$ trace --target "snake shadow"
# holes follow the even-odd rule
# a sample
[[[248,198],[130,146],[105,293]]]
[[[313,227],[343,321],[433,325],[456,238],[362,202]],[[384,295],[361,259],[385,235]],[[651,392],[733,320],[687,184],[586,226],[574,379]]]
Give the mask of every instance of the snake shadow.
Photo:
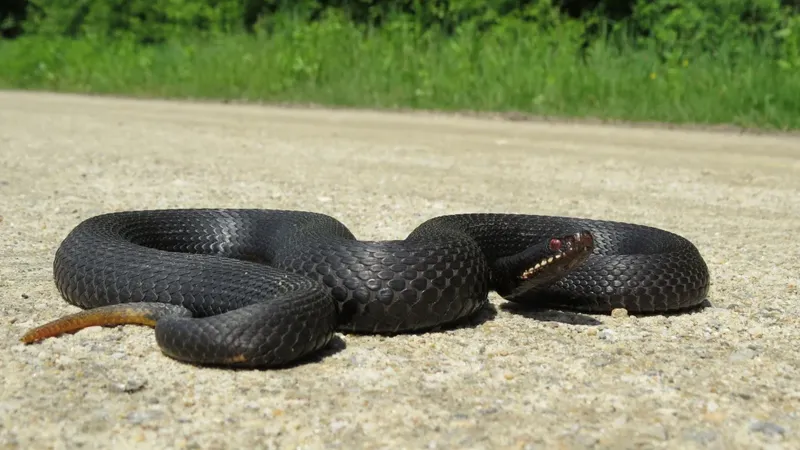
[[[487,301],[486,304],[475,312],[461,319],[456,321],[451,324],[439,326],[427,332],[443,332],[462,329],[473,328],[491,321],[495,319],[498,313],[497,307],[493,304]]]
[[[500,309],[509,313],[523,316],[523,317],[546,322],[557,322],[572,325],[592,326],[601,325],[603,322],[592,316],[610,316],[610,312],[587,312],[573,311],[566,309],[555,309],[550,307],[531,304],[508,302],[501,304]],[[673,316],[688,315],[699,312],[708,307],[713,306],[707,298],[704,301],[693,307],[683,309],[678,311],[656,312],[629,312],[629,315],[638,317],[659,316],[669,317]]]
[[[346,349],[347,345],[341,335],[350,336],[375,336],[377,333],[365,332],[337,331],[325,347],[317,351],[286,364],[264,368],[237,367],[223,366],[210,364],[202,366],[207,369],[215,369],[227,371],[258,371],[271,372],[289,370],[297,367],[323,363],[328,358]],[[378,333],[378,335],[389,337],[407,335],[414,335],[445,332],[447,331],[468,328],[473,328],[483,323],[493,320],[497,315],[497,309],[492,303],[488,303],[472,314],[449,324],[423,330],[391,333]]]
[[[609,316],[611,313],[586,313],[564,309],[554,309],[550,307],[533,304],[509,302],[500,303],[499,309],[505,312],[522,316],[529,319],[545,322],[556,322],[569,325],[588,326],[603,325],[602,321],[592,315]],[[287,370],[303,366],[323,363],[328,358],[346,349],[347,345],[341,335],[350,336],[372,336],[376,334],[367,332],[337,331],[327,346],[317,351],[284,365],[265,368],[240,368],[223,366],[203,365],[208,369],[216,369],[228,371],[250,371],[255,370],[269,372]],[[498,307],[488,301],[484,306],[472,314],[452,323],[425,330],[391,333],[380,333],[380,335],[390,337],[395,336],[436,333],[462,329],[473,328],[495,319],[498,313]],[[707,299],[695,307],[673,312],[640,313],[630,312],[634,316],[668,316],[683,315],[695,313],[713,305]]]
[[[225,365],[207,364],[199,364],[185,363],[191,365],[196,365],[206,369],[226,371],[255,371],[271,372],[288,370],[302,366],[320,364],[330,357],[346,349],[347,345],[342,336],[375,336],[376,333],[368,332],[337,331],[325,347],[286,364],[261,368],[257,367],[238,367]],[[377,333],[379,335],[388,337],[437,333],[466,328],[473,328],[483,323],[493,320],[497,314],[497,309],[493,304],[488,303],[470,315],[449,324],[423,330],[391,333]]]
[[[474,328],[482,324],[493,320],[497,315],[497,309],[495,305],[488,302],[471,314],[451,322],[433,327],[414,330],[386,332],[356,331],[349,330],[345,331],[339,331],[339,333],[349,336],[377,336],[390,337],[414,335],[433,334],[462,329]]]
[[[555,322],[572,325],[591,326],[602,325],[601,321],[587,314],[574,311],[553,309],[546,307],[535,305],[507,302],[500,305],[500,309],[506,312],[524,317],[526,318],[543,322]]]
[[[179,363],[207,370],[217,370],[223,372],[251,372],[255,371],[260,372],[276,372],[293,369],[302,366],[317,364],[322,363],[325,359],[346,349],[346,343],[339,334],[334,334],[328,344],[321,349],[284,364],[278,365],[272,365],[264,367],[241,367],[224,364],[216,364],[212,363],[206,364],[201,363],[181,362]]]
[[[303,366],[311,364],[318,364],[324,362],[324,360],[346,349],[347,345],[344,339],[337,333],[333,335],[329,343],[323,348],[291,363],[274,368],[269,369],[269,371],[282,370],[294,368],[299,366]]]
[[[375,336],[377,333],[365,332],[337,331],[327,346],[320,350],[287,364],[262,370],[267,371],[286,370],[302,366],[317,364],[321,363],[326,359],[346,349],[347,345],[341,335],[348,336]],[[488,303],[470,315],[449,324],[419,331],[414,331],[390,333],[378,333],[378,335],[389,337],[407,335],[414,335],[447,332],[446,331],[469,328],[473,328],[483,323],[493,320],[497,315],[497,309],[493,304]],[[253,370],[251,369],[241,369],[244,370]]]

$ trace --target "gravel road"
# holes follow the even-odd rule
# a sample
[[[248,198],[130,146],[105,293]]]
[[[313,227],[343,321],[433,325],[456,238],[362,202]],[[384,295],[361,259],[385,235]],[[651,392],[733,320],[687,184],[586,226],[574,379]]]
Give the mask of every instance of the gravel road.
[[[106,448],[498,449],[603,448],[800,448],[800,245],[800,137],[492,120],[435,115],[292,109],[7,92],[0,92],[0,369],[0,448],[43,449]],[[426,218],[447,213],[483,211],[568,215],[636,222],[668,229],[692,239],[707,260],[713,279],[708,308],[690,314],[648,317],[588,315],[514,307],[493,294],[491,309],[469,326],[444,332],[390,338],[342,335],[318,361],[279,371],[238,371],[192,367],[161,355],[150,327],[93,328],[26,347],[18,339],[27,328],[77,310],[60,299],[52,281],[52,256],[61,239],[81,220],[107,211],[172,207],[256,207],[312,210],[334,215],[364,239],[401,238]]]

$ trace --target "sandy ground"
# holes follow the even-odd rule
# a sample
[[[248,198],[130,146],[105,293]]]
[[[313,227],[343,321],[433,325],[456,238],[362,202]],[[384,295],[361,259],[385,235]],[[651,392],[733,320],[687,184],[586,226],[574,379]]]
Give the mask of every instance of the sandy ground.
[[[800,227],[800,137],[496,121],[438,116],[125,100],[0,92],[0,370],[0,448],[387,448],[515,448],[800,448],[800,260],[796,238]],[[363,239],[401,238],[426,218],[447,213],[482,211],[558,214],[638,222],[673,230],[693,240],[706,258],[713,277],[709,308],[686,315],[618,318],[516,308],[492,294],[493,311],[471,326],[445,332],[389,338],[340,335],[340,340],[318,361],[281,371],[234,371],[182,365],[159,352],[150,328],[133,326],[87,330],[27,347],[17,341],[26,328],[77,310],[61,300],[52,282],[51,258],[62,237],[83,218],[108,211],[168,207],[257,207],[313,210],[335,215]]]

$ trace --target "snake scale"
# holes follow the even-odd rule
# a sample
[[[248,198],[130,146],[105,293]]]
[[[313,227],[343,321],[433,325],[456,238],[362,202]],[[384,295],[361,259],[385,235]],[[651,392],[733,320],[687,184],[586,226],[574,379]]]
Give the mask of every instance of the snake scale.
[[[648,314],[693,308],[704,300],[709,288],[709,271],[697,248],[684,237],[660,229],[628,223],[552,216],[488,213],[437,216],[420,224],[403,240],[359,241],[343,223],[328,215],[304,211],[253,209],[175,209],[113,212],[91,217],[76,225],[57,249],[53,264],[55,285],[64,299],[84,310],[30,330],[21,340],[29,343],[89,326],[137,323],[154,326],[156,341],[165,355],[189,363],[247,367],[270,367],[291,364],[326,347],[336,332],[391,334],[429,330],[468,317],[487,304],[490,290],[509,301],[594,314],[617,308]]]

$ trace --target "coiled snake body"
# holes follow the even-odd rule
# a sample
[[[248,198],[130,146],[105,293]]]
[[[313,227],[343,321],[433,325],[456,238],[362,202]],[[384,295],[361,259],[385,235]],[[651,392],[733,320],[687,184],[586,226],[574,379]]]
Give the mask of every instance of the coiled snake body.
[[[422,223],[403,241],[359,241],[342,223],[327,215],[298,211],[241,209],[196,209],[117,212],[88,218],[68,234],[53,259],[55,284],[65,300],[86,310],[29,331],[23,338],[26,343],[89,326],[140,322],[154,326],[157,342],[166,355],[187,362],[236,366],[281,366],[326,347],[336,330],[371,333],[391,333],[427,330],[469,316],[484,306],[492,289],[509,301],[588,312],[605,312],[617,307],[636,312],[666,312],[692,307],[704,300],[709,287],[708,268],[694,245],[682,237],[660,229],[625,223],[561,217],[489,213],[439,216]]]

